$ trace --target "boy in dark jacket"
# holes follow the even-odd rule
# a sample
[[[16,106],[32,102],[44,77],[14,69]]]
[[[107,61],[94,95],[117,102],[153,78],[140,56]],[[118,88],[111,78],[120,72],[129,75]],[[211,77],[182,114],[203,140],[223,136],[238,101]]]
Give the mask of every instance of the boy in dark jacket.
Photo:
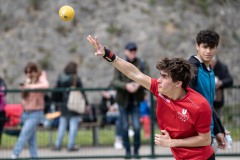
[[[215,92],[215,78],[214,73],[210,65],[212,59],[216,54],[218,44],[219,40],[219,36],[216,32],[208,30],[203,30],[198,33],[198,34],[196,38],[196,43],[197,55],[193,56],[190,57],[189,61],[195,68],[195,76],[191,81],[189,85],[192,88],[204,96],[208,101],[212,110],[212,115],[211,132],[212,140],[216,139],[218,143],[218,148],[224,149],[226,145],[226,142],[224,136],[224,129],[221,123],[219,118],[217,116],[215,111],[213,107],[213,104]]]

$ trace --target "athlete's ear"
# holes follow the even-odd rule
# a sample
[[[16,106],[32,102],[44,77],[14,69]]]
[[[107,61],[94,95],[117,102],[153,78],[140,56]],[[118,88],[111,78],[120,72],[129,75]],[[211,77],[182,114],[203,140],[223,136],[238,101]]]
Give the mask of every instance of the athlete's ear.
[[[182,81],[177,81],[176,83],[176,87],[181,87],[182,85]]]

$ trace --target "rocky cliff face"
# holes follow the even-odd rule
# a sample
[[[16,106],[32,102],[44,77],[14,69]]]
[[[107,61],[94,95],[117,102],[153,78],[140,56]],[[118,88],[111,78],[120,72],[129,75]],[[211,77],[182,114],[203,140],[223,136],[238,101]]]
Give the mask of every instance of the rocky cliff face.
[[[236,84],[240,84],[240,71],[239,64],[240,56],[239,52],[240,34],[240,15],[239,10],[240,6],[240,2],[236,0],[197,0],[193,2],[190,0],[181,0],[177,1],[171,0],[144,0],[140,1],[124,0],[109,0],[105,1],[91,0],[27,0],[0,0],[0,46],[1,50],[0,57],[0,74],[7,82],[11,89],[15,87],[23,80],[23,68],[28,61],[34,61],[47,71],[51,86],[54,86],[57,76],[63,69],[66,64],[71,60],[76,61],[79,65],[79,73],[85,87],[107,87],[112,78],[113,72],[111,65],[94,56],[94,51],[88,43],[86,39],[87,35],[97,35],[101,43],[115,51],[121,57],[123,57],[124,45],[129,41],[135,41],[139,47],[139,56],[144,58],[150,66],[151,71],[150,76],[158,77],[158,72],[155,68],[156,61],[162,57],[181,57],[186,58],[195,53],[195,37],[199,30],[208,28],[216,30],[220,34],[221,39],[218,51],[219,58],[228,65],[234,78]],[[58,16],[58,10],[63,5],[71,5],[75,10],[76,14],[74,20],[70,22],[62,22]]]

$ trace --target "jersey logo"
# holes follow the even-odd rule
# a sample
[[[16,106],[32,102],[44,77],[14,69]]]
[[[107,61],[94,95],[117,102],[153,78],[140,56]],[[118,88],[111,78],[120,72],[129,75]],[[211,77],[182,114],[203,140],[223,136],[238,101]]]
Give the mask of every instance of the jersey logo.
[[[182,109],[182,113],[184,116],[187,112],[187,110],[186,109]]]
[[[186,109],[182,109],[182,112],[177,112],[178,116],[178,117],[181,121],[185,122],[189,119],[189,115],[187,115],[187,110]]]

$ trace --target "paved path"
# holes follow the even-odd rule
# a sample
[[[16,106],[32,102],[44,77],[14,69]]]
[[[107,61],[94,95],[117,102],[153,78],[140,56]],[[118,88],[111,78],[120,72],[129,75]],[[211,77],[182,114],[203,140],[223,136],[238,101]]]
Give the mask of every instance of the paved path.
[[[118,158],[125,154],[124,150],[116,150],[112,147],[110,146],[106,147],[104,146],[101,146],[97,147],[81,147],[79,151],[73,152],[68,152],[65,148],[60,151],[53,151],[50,149],[39,149],[38,153],[40,158],[41,157],[63,157],[60,159],[64,159],[66,160],[71,158],[67,158],[68,157],[86,157],[80,159],[95,160],[99,158],[92,158],[94,159],[87,158],[87,157],[94,156],[99,156],[103,157],[100,159],[114,160],[114,159],[121,160],[124,158]],[[158,147],[155,148],[155,153],[158,155],[171,155],[170,149],[166,148]],[[0,149],[0,159],[5,159],[9,158],[11,154],[11,150],[8,150]],[[140,152],[141,155],[150,155],[151,151],[149,145],[145,145],[141,147]],[[239,160],[240,158],[240,157],[221,157],[217,156],[215,160]],[[28,149],[24,149],[21,154],[21,157],[29,157]],[[235,143],[235,145],[232,150],[236,153],[236,151],[240,152],[240,148],[239,143]],[[159,158],[155,158],[155,160],[172,160],[175,158],[171,157],[157,157]],[[116,156],[116,158],[104,158],[104,156],[108,156],[111,155],[112,157]],[[220,151],[217,153],[231,153],[228,151]],[[151,158],[149,158],[140,158],[143,160],[147,160]],[[75,158],[76,160],[81,158],[76,158]]]

